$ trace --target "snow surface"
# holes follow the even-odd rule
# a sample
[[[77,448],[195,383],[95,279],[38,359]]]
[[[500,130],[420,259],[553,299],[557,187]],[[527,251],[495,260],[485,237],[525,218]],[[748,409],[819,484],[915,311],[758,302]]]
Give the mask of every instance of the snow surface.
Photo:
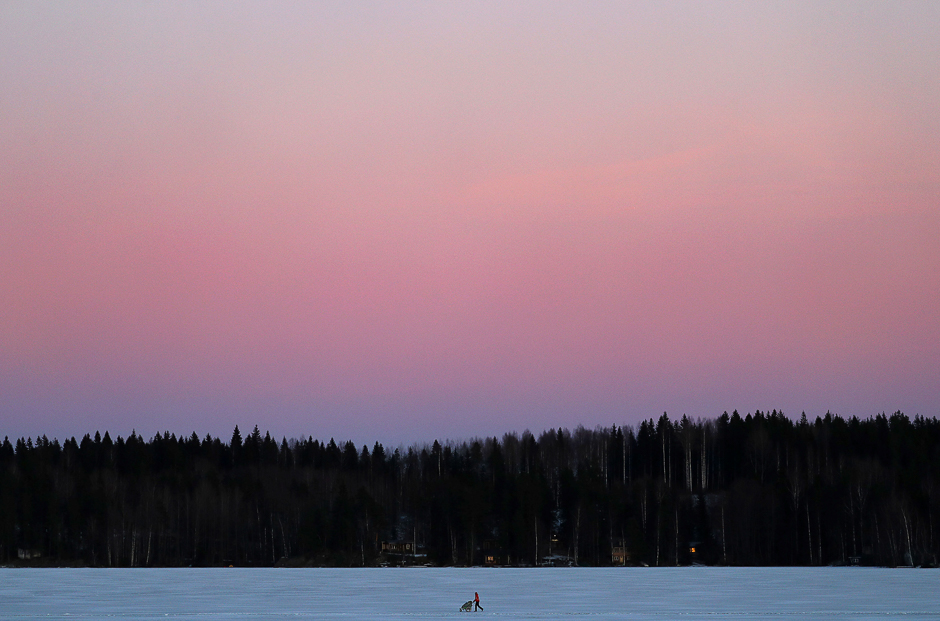
[[[579,619],[682,620],[768,619],[781,620],[940,619],[940,570],[861,568],[691,568],[407,568],[357,569],[0,569],[0,619],[137,619],[204,620],[293,619],[458,619],[482,617],[543,620]],[[479,591],[484,612],[458,613],[459,606],[472,598]]]

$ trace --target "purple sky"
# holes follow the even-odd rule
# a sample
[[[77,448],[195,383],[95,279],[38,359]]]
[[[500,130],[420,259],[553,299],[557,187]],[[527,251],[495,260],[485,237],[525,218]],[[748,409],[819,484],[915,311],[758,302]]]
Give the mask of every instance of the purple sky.
[[[234,424],[274,434],[392,443],[635,422],[658,415],[713,417],[726,410],[870,416],[883,411],[938,416],[940,405],[940,2],[549,3],[23,2],[0,5],[0,437],[166,431],[230,436]]]

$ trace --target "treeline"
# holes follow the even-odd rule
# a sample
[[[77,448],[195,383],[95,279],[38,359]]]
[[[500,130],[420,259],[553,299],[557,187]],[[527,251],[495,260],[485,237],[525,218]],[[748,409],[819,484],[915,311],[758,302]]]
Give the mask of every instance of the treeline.
[[[77,440],[21,439],[0,444],[0,563],[84,564],[98,566],[263,565],[297,564],[350,566],[424,562],[441,565],[544,564],[610,565],[621,561],[632,564],[822,565],[826,564],[937,565],[940,542],[940,424],[936,419],[896,414],[865,419],[830,416],[793,421],[779,412],[734,413],[711,420],[671,419],[665,414],[634,426],[548,431],[390,449],[311,439],[276,440],[256,428],[243,439],[237,426],[230,440],[157,434],[148,440],[133,433],[127,438],[96,434]]]

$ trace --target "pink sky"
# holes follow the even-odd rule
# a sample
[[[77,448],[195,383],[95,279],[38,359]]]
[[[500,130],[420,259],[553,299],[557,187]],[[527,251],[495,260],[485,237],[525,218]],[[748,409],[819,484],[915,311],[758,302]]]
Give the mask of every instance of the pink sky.
[[[273,434],[395,443],[564,427],[627,424],[659,415],[713,417],[726,410],[870,416],[883,411],[938,416],[940,400],[940,4],[924,2],[584,3],[105,3],[13,2],[0,5],[0,309],[0,435],[68,437],[96,431],[230,435],[232,427],[269,429]]]

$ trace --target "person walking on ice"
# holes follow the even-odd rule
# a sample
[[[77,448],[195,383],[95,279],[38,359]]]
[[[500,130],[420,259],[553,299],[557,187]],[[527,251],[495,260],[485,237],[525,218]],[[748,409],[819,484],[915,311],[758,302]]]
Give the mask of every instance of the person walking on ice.
[[[482,611],[483,609],[480,605],[480,600],[478,592],[475,592],[474,603],[475,604],[474,611],[478,610]]]

